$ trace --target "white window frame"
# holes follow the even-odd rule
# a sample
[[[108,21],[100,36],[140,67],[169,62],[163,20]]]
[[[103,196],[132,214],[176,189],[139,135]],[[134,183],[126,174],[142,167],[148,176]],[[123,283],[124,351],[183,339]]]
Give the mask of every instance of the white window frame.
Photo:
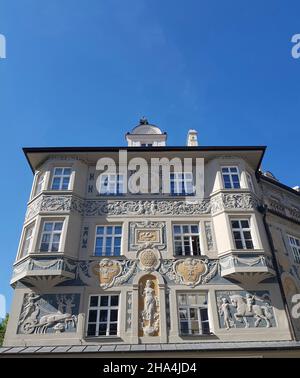
[[[39,173],[36,178],[35,188],[34,189],[34,193],[33,197],[37,196],[39,194],[43,191],[45,183],[45,173],[43,172],[44,173]],[[39,187],[40,185],[40,189]]]
[[[94,252],[94,256],[102,257],[117,256],[121,256],[122,254],[122,247],[123,229],[123,225],[121,224],[107,224],[103,225],[99,224],[101,225],[96,225],[95,231]],[[102,252],[104,251],[106,254],[106,240],[107,236],[112,238],[111,251],[110,255],[102,254],[100,255],[96,254],[96,248],[97,238],[98,238],[101,237],[103,238]],[[118,255],[114,253],[116,251],[114,250],[115,244],[115,240],[116,236],[121,238],[120,245],[120,254]],[[97,234],[97,230],[99,226],[104,228],[104,233],[102,234]],[[115,227],[120,227],[121,229],[121,233],[116,235],[115,231]],[[112,235],[107,233],[107,228],[109,227],[113,227]]]
[[[24,228],[23,238],[20,252],[19,257],[20,258],[22,258],[26,256],[31,252],[33,240],[34,231],[35,223],[32,223],[30,224]],[[31,233],[29,237],[28,238],[27,234],[30,229],[31,231]],[[27,249],[25,253],[25,246],[28,241],[28,243],[26,247]]]
[[[100,195],[123,195],[124,193],[124,175],[122,174],[106,173],[104,173],[100,175]],[[107,178],[107,184],[105,185],[104,183]],[[105,188],[106,186],[106,190],[102,190]]]
[[[42,229],[40,239],[39,248],[39,252],[42,253],[57,253],[61,252],[62,237],[63,233],[64,225],[64,220],[58,220],[44,219],[42,223]],[[58,234],[60,235],[58,249],[57,251],[52,251],[53,241],[54,234]],[[50,239],[48,243],[49,244],[48,249],[49,250],[42,250],[42,244],[46,243],[44,242],[43,241],[43,236],[46,234],[50,234]],[[44,231],[44,228],[46,223],[52,223],[53,227],[51,231]],[[62,225],[61,230],[54,230],[55,226],[58,223],[62,223]]]
[[[171,172],[170,175],[170,194],[173,195],[193,195],[195,194],[195,190],[193,174],[192,172]],[[188,192],[188,183],[193,188],[192,192]],[[174,193],[172,190],[172,181],[174,184]],[[184,187],[184,192],[182,191],[182,187]]]
[[[197,223],[190,223],[186,224],[174,223],[173,226],[173,241],[174,255],[177,256],[200,256],[201,254],[201,246],[200,239],[201,235],[200,230],[200,225]],[[175,237],[179,237],[180,235],[181,240],[182,254],[180,255],[176,253],[176,244]],[[194,251],[193,248],[192,237],[194,236],[198,236],[199,240],[199,251]],[[184,237],[188,237],[189,239],[190,253],[186,254],[184,247],[185,246],[184,241]],[[195,226],[198,227],[198,233],[195,233],[191,231],[191,226]],[[175,233],[175,227],[180,227],[180,233]],[[183,227],[187,227],[190,229],[187,233],[183,231]]]
[[[205,335],[209,335],[210,333],[210,321],[209,317],[208,304],[191,304],[181,305],[179,302],[179,295],[188,295],[186,296],[192,295],[196,296],[197,295],[205,295],[208,302],[208,293],[206,292],[177,292],[176,294],[177,306],[179,333],[181,336],[194,337]],[[192,330],[191,324],[190,311],[191,307],[197,310],[199,333],[196,334],[190,333],[191,328]],[[181,325],[180,310],[186,310],[188,316],[187,317],[187,321],[188,325],[189,333],[182,333],[181,329]],[[201,309],[205,309],[207,313],[207,320],[202,320],[201,315]],[[205,333],[203,331],[203,323],[207,323],[208,324],[209,332]]]
[[[241,178],[240,174],[239,167],[234,165],[226,165],[222,166],[221,167],[221,171],[223,186],[224,189],[229,189],[227,190],[234,189],[240,189],[241,187]],[[237,175],[239,180],[239,188],[235,188],[234,186],[234,182],[232,177],[233,175]],[[224,175],[228,175],[229,176],[230,184],[231,187],[230,188],[226,188],[224,177]],[[234,172],[229,171],[233,168],[237,170],[238,171]],[[223,172],[224,167],[228,169],[228,172]]]
[[[300,264],[300,238],[298,238],[294,236],[289,234],[288,237],[289,243],[293,256],[294,262],[298,264]],[[299,244],[298,246],[297,244],[297,240]]]
[[[53,175],[51,185],[51,190],[70,190],[71,177],[72,173],[72,168],[69,166],[59,167],[59,166],[53,168]],[[63,181],[65,177],[69,178],[68,187],[67,189],[63,189],[62,187],[63,185]],[[60,180],[59,184],[59,188],[53,189],[53,185],[55,178],[59,178]],[[56,169],[62,169],[62,174],[55,174]],[[66,169],[68,169],[70,170],[70,174],[64,174],[64,170]]]
[[[87,324],[86,333],[87,337],[118,337],[120,329],[119,325],[120,317],[120,293],[108,293],[106,294],[90,294],[89,299],[88,305],[87,320]],[[97,310],[97,317],[96,322],[89,322],[89,318],[90,310]],[[91,323],[96,325],[96,335],[88,335],[88,327]],[[100,310],[107,310],[107,322],[100,322]],[[117,310],[118,312],[117,321],[110,321],[110,314],[111,316],[110,310]],[[106,335],[99,335],[99,324],[106,324]],[[117,333],[113,335],[109,334],[110,324],[117,324]],[[112,296],[118,296],[118,306],[110,306]],[[90,306],[91,297],[98,297],[98,306]],[[101,297],[105,297],[109,297],[109,301],[107,306],[101,306]]]
[[[255,249],[254,243],[252,230],[251,223],[251,219],[247,218],[230,218],[230,223],[232,234],[234,249],[242,251],[243,250],[251,250]],[[236,246],[236,241],[234,236],[234,232],[239,232],[241,237],[240,239],[242,243],[243,248],[239,249]],[[253,248],[247,248],[246,241],[250,239],[245,239],[244,232],[246,231],[250,232],[250,233],[252,245]],[[246,228],[242,227],[241,222],[243,221],[247,221],[249,226],[249,227]],[[233,228],[232,222],[239,222],[239,227],[237,228]]]
[[[249,172],[246,172],[246,175],[248,187],[252,192],[255,192],[253,181],[252,176]]]

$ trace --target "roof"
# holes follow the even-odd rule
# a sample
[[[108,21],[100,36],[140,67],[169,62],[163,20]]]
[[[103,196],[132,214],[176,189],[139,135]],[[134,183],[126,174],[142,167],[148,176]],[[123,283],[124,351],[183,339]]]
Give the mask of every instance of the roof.
[[[300,342],[296,341],[259,341],[255,342],[211,342],[193,343],[143,344],[112,344],[90,345],[48,346],[24,346],[4,347],[0,348],[0,356],[13,355],[47,355],[51,354],[55,355],[64,353],[68,354],[89,353],[93,354],[114,353],[122,353],[138,352],[142,353],[149,352],[172,352],[197,351],[201,352],[214,351],[236,351],[234,350],[245,351],[274,350],[300,350]]]
[[[122,150],[126,150],[130,153],[144,152],[148,153],[171,152],[194,152],[212,154],[217,154],[221,155],[229,152],[234,152],[243,153],[243,157],[249,160],[254,169],[258,171],[266,149],[266,146],[190,146],[164,146],[134,147],[118,146],[120,147],[24,147],[23,150],[33,173],[40,164],[52,155],[63,154],[68,154],[72,155],[77,154],[82,155],[83,158],[94,153],[94,154],[105,153],[116,153]]]
[[[154,125],[146,124],[141,124],[133,128],[133,130],[128,134],[141,135],[152,135],[163,134],[161,130],[161,129]]]
[[[294,194],[295,195],[300,196],[300,192],[276,180],[266,176],[262,173],[259,173],[260,179],[267,182],[279,187],[282,189],[286,190]]]

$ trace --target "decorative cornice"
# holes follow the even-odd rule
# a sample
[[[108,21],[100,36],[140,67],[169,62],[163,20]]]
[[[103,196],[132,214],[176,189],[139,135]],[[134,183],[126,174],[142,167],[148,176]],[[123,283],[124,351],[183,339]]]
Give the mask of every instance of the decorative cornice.
[[[25,219],[27,221],[35,216],[39,213],[67,213],[74,212],[83,216],[101,216],[105,215],[110,216],[143,216],[147,215],[160,216],[189,216],[193,215],[196,216],[204,214],[214,214],[221,211],[228,210],[252,210],[256,208],[258,204],[257,199],[249,193],[239,193],[235,194],[227,193],[221,193],[211,199],[206,199],[193,201],[181,200],[104,200],[84,200],[73,195],[44,195],[39,197],[28,206]]]
[[[298,224],[300,223],[300,213],[297,209],[286,206],[286,205],[275,200],[271,200],[267,202],[268,204],[268,209],[274,214],[280,217],[282,217]]]

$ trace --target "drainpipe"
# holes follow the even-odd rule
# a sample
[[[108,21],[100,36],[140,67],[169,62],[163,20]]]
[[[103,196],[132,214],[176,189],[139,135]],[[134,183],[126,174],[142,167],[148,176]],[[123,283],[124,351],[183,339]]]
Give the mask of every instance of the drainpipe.
[[[287,299],[284,290],[281,278],[281,276],[279,268],[277,261],[274,244],[273,241],[272,236],[266,217],[267,217],[268,207],[267,205],[263,205],[258,207],[258,211],[262,213],[263,215],[263,221],[265,228],[272,255],[272,261],[276,274],[284,306],[288,321],[289,327],[292,337],[293,340],[296,340],[296,337],[295,332],[290,314],[287,302]]]

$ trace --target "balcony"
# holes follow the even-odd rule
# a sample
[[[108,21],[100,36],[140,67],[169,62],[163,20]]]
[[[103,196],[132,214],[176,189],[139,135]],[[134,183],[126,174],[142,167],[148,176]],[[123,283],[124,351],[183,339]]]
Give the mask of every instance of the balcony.
[[[74,279],[77,264],[72,260],[60,255],[51,255],[51,257],[43,255],[32,255],[14,264],[12,278],[10,283],[13,288],[19,282],[27,286],[30,285],[39,288],[48,287],[52,287],[66,280]]]
[[[264,255],[263,251],[259,252],[249,252],[233,251],[221,257],[220,258],[221,276],[225,278],[233,279],[236,281],[243,283],[249,282],[250,283],[258,283],[268,278],[275,276],[275,273],[270,256]]]

